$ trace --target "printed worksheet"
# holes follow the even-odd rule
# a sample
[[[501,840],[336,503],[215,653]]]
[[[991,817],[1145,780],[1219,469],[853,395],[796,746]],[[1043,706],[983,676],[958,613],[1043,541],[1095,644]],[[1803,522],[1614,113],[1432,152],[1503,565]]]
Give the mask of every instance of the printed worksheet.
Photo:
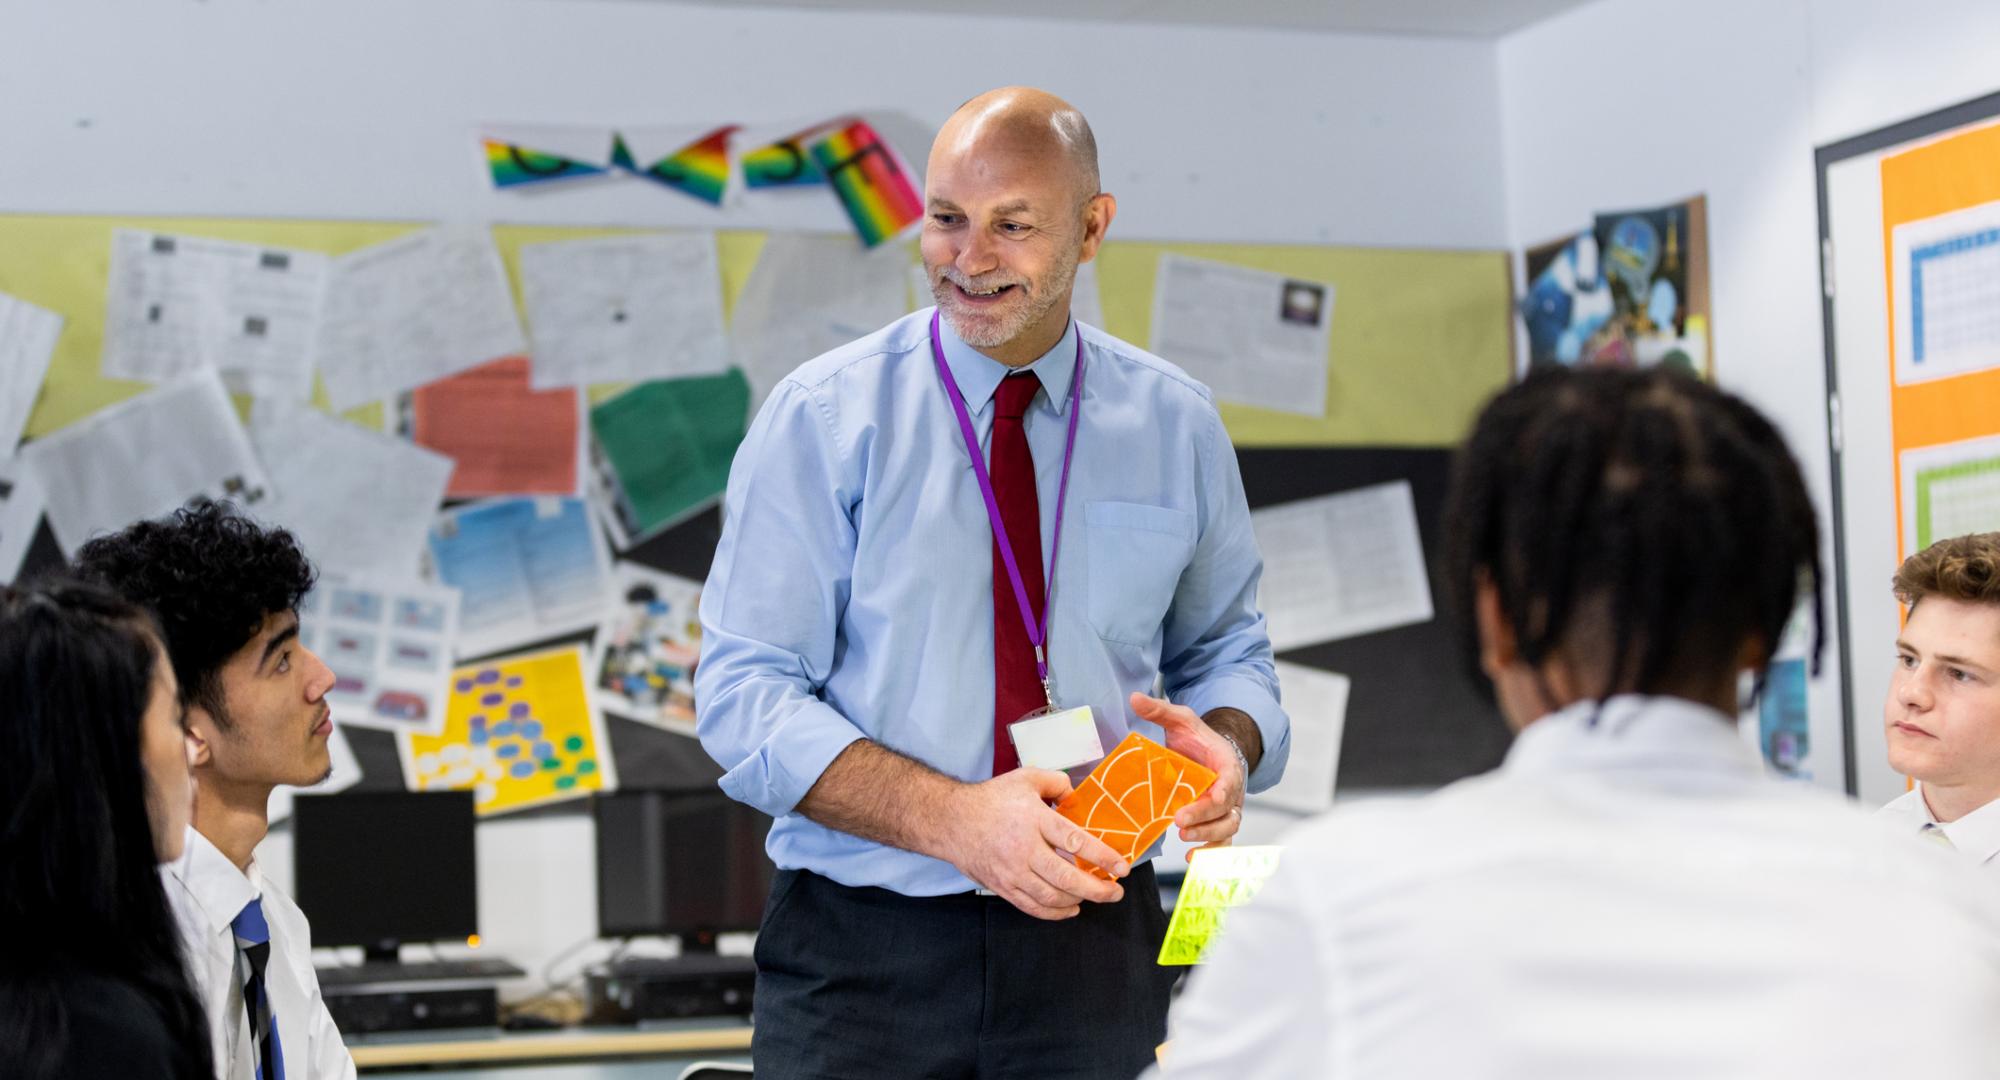
[[[253,410],[249,433],[274,490],[257,514],[262,520],[291,530],[314,563],[325,571],[415,577],[422,564],[428,529],[442,503],[454,466],[450,458],[380,432],[372,431],[298,403],[260,400]]]
[[[0,459],[10,456],[18,445],[47,373],[64,321],[61,315],[0,292]]]
[[[1429,620],[1435,611],[1409,482],[1398,481],[1252,510],[1252,526],[1264,566],[1258,603],[1265,614],[1273,650],[1282,651]]]
[[[426,229],[334,259],[317,347],[317,363],[335,411],[343,411],[409,390],[486,361],[526,352],[527,345],[518,322],[503,263],[488,231],[484,226],[459,225]]]
[[[258,513],[272,489],[217,371],[208,369],[182,376],[158,388],[109,407],[22,448],[21,458],[46,498],[49,524],[66,558],[94,534],[166,514],[199,494],[230,501],[249,514]]]
[[[322,315],[331,260],[320,253],[187,236],[119,230],[114,234],[107,298],[102,368],[107,377],[162,382],[200,368],[218,368],[232,392],[304,400],[312,393],[312,349]]]
[[[1222,401],[1317,417],[1325,415],[1334,286],[1219,262],[1168,254],[1160,257],[1155,293],[1150,350],[1179,366],[1206,385]]]
[[[533,384],[536,389],[719,373],[730,366],[730,350],[724,326],[720,270],[712,231],[610,237],[523,245],[518,268],[533,346]]]
[[[428,541],[435,578],[460,590],[462,597],[457,656],[472,657],[595,627],[603,617],[613,591],[608,550],[584,500],[573,497],[499,498],[453,507],[437,517]]]

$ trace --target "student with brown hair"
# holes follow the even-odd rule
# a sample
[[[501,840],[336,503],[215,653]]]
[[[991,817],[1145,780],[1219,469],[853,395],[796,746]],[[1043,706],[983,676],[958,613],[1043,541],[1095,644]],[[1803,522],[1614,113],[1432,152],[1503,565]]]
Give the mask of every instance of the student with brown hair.
[[[1897,829],[1955,849],[1979,864],[1999,867],[2000,845],[2000,533],[1984,532],[1941,540],[1903,562],[1892,582],[1897,597],[1909,610],[1897,644],[1896,667],[1884,709],[1888,763],[1916,781],[1911,790],[1882,808],[1881,817]]]

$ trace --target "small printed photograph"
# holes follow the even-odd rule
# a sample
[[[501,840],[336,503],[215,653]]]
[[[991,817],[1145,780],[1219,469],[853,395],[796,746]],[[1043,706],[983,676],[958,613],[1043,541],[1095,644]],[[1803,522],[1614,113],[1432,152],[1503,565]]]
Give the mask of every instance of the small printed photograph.
[[[699,583],[650,570],[630,563],[618,564],[619,592],[612,616],[599,628],[593,661],[594,685],[604,709],[624,718],[691,734],[694,727],[693,674],[700,655]]]
[[[382,615],[382,599],[379,594],[371,591],[348,589],[336,589],[333,595],[332,613],[335,617],[370,623],[378,622]]]
[[[447,615],[445,605],[435,601],[417,598],[402,597],[397,599],[395,606],[395,626],[401,629],[418,630],[436,633],[444,631]]]
[[[321,651],[322,659],[338,674],[346,670],[365,670],[374,667],[376,640],[374,634],[345,628],[334,627],[327,628],[324,642],[325,648]]]
[[[388,665],[420,671],[438,668],[441,662],[441,646],[434,642],[397,638],[391,640],[389,651],[386,658]]]
[[[1288,279],[1283,286],[1280,317],[1284,322],[1309,327],[1318,327],[1321,323],[1326,301],[1326,287],[1316,283]]]

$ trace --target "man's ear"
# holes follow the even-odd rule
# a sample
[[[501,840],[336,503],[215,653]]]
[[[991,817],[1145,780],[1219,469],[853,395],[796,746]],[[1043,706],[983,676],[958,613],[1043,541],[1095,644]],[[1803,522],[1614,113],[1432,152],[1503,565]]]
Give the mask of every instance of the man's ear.
[[[1089,262],[1094,258],[1116,213],[1117,205],[1115,197],[1107,193],[1099,193],[1086,204],[1084,211],[1084,237],[1079,262]]]
[[[187,710],[187,718],[183,730],[188,762],[190,769],[198,768],[206,765],[212,761],[211,739],[215,729],[214,720],[207,710],[197,705],[190,705]]]

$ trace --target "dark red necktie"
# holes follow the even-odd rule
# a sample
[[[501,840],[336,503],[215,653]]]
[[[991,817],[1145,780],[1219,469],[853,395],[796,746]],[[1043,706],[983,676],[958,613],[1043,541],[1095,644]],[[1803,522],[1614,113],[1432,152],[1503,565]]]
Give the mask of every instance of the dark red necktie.
[[[1003,378],[994,396],[995,418],[990,440],[989,468],[994,494],[1036,620],[1041,620],[1045,600],[1044,567],[1040,537],[1040,516],[1034,464],[1024,431],[1023,418],[1041,385],[1033,372],[1023,372]],[[995,694],[993,771],[996,776],[1017,768],[1019,763],[1008,729],[1020,717],[1047,704],[1029,637],[996,537],[992,546]]]

